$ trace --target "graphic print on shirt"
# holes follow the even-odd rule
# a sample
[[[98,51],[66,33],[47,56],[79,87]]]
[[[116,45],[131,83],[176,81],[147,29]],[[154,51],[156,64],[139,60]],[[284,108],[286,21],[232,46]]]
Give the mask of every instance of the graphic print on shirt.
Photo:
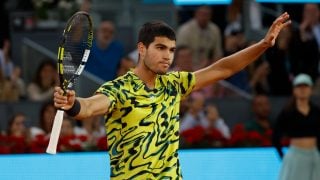
[[[110,158],[111,170],[111,178],[118,179],[182,179],[178,157],[179,133],[179,110],[180,100],[191,92],[195,83],[195,78],[193,73],[181,72],[172,72],[165,75],[157,75],[154,89],[148,89],[146,85],[130,70],[127,74],[104,84],[98,89],[97,93],[105,94],[111,102],[108,114],[106,116],[106,128]]]

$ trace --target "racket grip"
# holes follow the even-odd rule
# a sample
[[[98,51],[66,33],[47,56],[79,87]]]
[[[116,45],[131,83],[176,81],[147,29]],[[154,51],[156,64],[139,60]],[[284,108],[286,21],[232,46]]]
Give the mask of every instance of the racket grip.
[[[57,110],[53,124],[53,125],[50,137],[49,143],[47,148],[46,153],[51,154],[56,154],[57,146],[60,134],[62,124],[63,120],[64,111],[62,110]]]

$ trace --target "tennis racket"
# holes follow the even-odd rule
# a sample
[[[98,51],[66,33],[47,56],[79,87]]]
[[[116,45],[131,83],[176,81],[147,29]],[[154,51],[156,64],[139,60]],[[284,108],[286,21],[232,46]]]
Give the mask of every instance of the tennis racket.
[[[93,35],[93,30],[91,17],[88,13],[80,11],[76,13],[68,20],[59,43],[58,54],[58,72],[60,81],[60,85],[64,92],[69,89],[72,89],[74,85],[76,80],[82,72],[88,59],[90,53],[90,49],[92,45]],[[59,109],[56,114],[54,120],[49,142],[46,152],[50,154],[56,154],[58,141],[60,134],[63,118],[64,110]]]

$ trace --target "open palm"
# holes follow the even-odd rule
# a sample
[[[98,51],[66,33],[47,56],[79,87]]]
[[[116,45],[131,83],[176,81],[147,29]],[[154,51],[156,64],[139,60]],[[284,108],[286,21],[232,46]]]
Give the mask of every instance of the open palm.
[[[275,43],[275,41],[279,34],[282,29],[290,24],[292,22],[288,19],[290,18],[288,13],[286,12],[285,12],[276,19],[270,27],[266,35],[265,36],[264,40],[270,47],[274,45]]]

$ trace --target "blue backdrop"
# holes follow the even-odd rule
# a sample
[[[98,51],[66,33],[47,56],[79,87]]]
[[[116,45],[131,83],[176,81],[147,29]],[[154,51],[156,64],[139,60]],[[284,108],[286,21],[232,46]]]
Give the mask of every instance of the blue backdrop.
[[[276,180],[281,164],[274,148],[241,148],[239,149],[214,149],[192,150],[180,150],[179,154],[181,163],[184,180],[238,180]],[[34,180],[87,180],[91,179],[100,180],[104,180],[109,179],[109,155],[105,152],[96,152],[92,153],[60,153],[56,155],[38,154],[10,155],[0,155],[0,180],[19,180],[23,179]]]
[[[261,3],[319,3],[320,1],[320,0],[256,0],[256,2]]]

